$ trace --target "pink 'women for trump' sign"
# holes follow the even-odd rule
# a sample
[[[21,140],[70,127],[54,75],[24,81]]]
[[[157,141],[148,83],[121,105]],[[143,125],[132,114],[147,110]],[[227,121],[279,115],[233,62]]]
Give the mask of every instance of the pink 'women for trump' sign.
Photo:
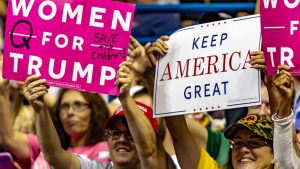
[[[3,72],[3,78],[22,81],[28,76],[32,74],[37,74],[46,79],[49,85],[64,88],[88,91],[114,95],[118,95],[119,91],[114,85],[117,70],[120,63],[126,59],[134,14],[135,5],[126,3],[96,0],[33,0],[9,0],[5,37]]]
[[[261,0],[260,3],[262,38],[262,48],[264,52],[266,62],[267,70],[268,75],[274,75],[278,65],[284,64],[289,66],[291,68],[290,71],[294,76],[300,76],[300,37],[300,26],[299,22],[300,0]]]

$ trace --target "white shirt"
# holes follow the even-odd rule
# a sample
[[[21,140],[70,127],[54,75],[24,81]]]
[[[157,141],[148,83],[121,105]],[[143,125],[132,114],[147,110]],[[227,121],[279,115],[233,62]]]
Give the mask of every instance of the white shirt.
[[[296,153],[293,146],[293,132],[295,132],[293,128],[293,119],[294,115],[292,112],[291,115],[285,118],[281,119],[278,118],[277,114],[272,115],[272,119],[274,122],[274,128],[273,145],[274,157],[276,161],[276,168],[279,169],[298,169],[300,166],[300,160],[296,154]]]

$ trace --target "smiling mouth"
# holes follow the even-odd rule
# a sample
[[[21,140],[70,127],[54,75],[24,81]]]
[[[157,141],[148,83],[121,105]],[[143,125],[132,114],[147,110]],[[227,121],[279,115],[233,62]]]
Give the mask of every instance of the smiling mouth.
[[[249,158],[243,158],[237,161],[240,163],[245,163],[254,162],[254,160]]]
[[[125,148],[117,148],[116,151],[121,153],[125,153],[131,151],[129,149]]]

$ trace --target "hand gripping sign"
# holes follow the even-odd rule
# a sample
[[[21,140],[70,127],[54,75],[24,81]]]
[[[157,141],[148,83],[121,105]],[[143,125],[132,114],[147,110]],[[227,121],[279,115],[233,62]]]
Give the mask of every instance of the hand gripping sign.
[[[186,114],[195,112],[212,111],[216,110],[259,105],[261,101],[260,96],[260,75],[258,70],[252,68],[248,62],[250,59],[250,52],[260,50],[260,23],[259,14],[251,16],[215,22],[193,26],[181,29],[171,35],[168,43],[170,48],[167,55],[158,61],[157,65],[156,74],[154,96],[154,104],[155,116],[169,116],[181,114]]]
[[[47,79],[48,85],[64,88],[95,92],[114,95],[118,95],[119,91],[114,85],[116,73],[119,64],[126,59],[127,55],[132,23],[134,15],[135,5],[131,4],[111,1],[87,0],[68,0],[64,1],[56,0],[10,0],[8,6],[7,20],[5,36],[5,42],[3,70],[3,76],[8,79],[23,81],[28,76],[32,74],[37,74]]]
[[[262,35],[262,48],[264,52],[266,62],[267,70],[268,75],[274,75],[278,66],[283,64],[287,65],[291,68],[290,71],[294,76],[300,76],[300,40],[300,18],[299,14],[300,8],[300,0],[295,0],[291,1],[287,0],[261,0],[260,3],[261,23]]]

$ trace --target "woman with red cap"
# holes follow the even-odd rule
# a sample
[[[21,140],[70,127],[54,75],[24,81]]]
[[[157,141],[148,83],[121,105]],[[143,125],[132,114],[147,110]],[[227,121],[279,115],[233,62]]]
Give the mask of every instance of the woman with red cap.
[[[83,169],[87,168],[108,169],[141,169],[139,168],[148,169],[175,169],[175,165],[164,149],[160,138],[158,138],[158,129],[156,120],[152,118],[152,109],[143,104],[135,102],[129,94],[130,85],[133,79],[133,74],[130,69],[131,67],[131,62],[124,62],[121,66],[117,74],[117,82],[114,84],[120,88],[120,94],[119,98],[123,107],[118,108],[112,117],[107,121],[105,126],[107,130],[107,140],[111,157],[112,163],[106,163],[90,160],[80,156],[69,153],[62,148],[59,139],[48,111],[45,107],[43,100],[43,96],[49,90],[45,87],[45,80],[39,80],[39,77],[33,75],[26,79],[25,84],[24,94],[35,110],[36,118],[37,135],[39,136],[41,148],[48,162],[55,168],[62,168]],[[35,91],[34,94],[28,92],[29,89]],[[49,153],[49,149],[54,153]],[[60,158],[56,158],[58,154]]]

